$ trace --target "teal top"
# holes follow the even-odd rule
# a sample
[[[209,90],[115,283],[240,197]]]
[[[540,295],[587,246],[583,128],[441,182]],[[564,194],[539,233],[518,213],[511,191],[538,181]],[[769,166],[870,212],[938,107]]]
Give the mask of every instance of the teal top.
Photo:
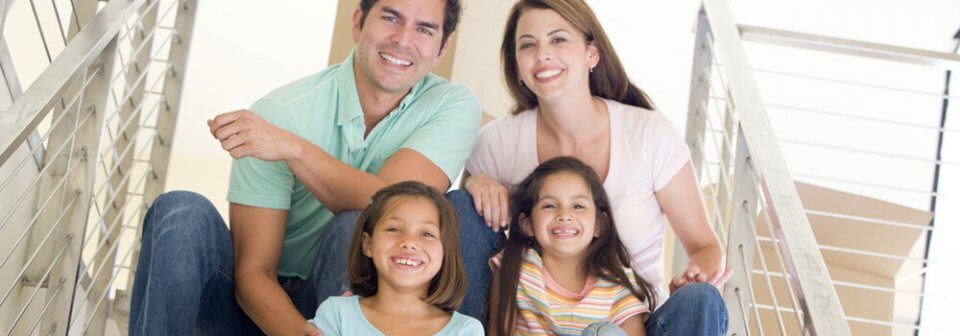
[[[451,83],[432,74],[417,82],[394,110],[381,120],[364,139],[365,125],[357,91],[351,54],[343,63],[329,67],[321,72],[278,88],[259,100],[251,107],[252,111],[272,124],[304,138],[339,160],[359,170],[373,174],[377,173],[388,157],[401,148],[409,148],[425,156],[442,170],[451,182],[456,178],[470,153],[481,122],[480,107],[474,95],[466,86]],[[233,160],[227,200],[232,203],[264,208],[288,210],[284,239],[279,269],[279,276],[306,278],[310,275],[319,245],[319,237],[324,227],[335,215],[316,199],[284,162],[267,162],[254,158]]]
[[[359,304],[359,296],[354,295],[349,297],[330,297],[319,306],[314,319],[310,320],[325,336],[350,335],[384,335],[381,331],[375,328],[365,317]],[[483,325],[476,319],[454,311],[450,320],[439,332],[433,335],[439,336],[448,335],[459,335],[476,336],[484,335]]]

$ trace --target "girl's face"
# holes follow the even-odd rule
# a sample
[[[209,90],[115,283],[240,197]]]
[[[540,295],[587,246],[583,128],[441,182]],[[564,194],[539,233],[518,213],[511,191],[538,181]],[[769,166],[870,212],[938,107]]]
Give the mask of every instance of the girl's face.
[[[363,253],[373,261],[378,273],[378,283],[381,288],[389,286],[398,291],[422,291],[425,296],[430,280],[440,271],[444,255],[440,232],[440,218],[438,210],[434,204],[422,197],[398,197],[388,201],[387,209],[381,219],[375,224],[372,235],[364,234]]]
[[[596,227],[596,220],[597,216],[595,204],[592,194],[585,180],[576,174],[565,172],[560,172],[546,177],[543,182],[539,191],[539,198],[534,204],[530,218],[521,220],[521,228],[526,234],[534,236],[540,247],[544,256],[563,259],[580,258],[593,239],[599,234]]]
[[[516,33],[516,56],[519,78],[525,86],[535,93],[540,101],[548,101],[579,90],[589,93],[589,69],[599,62],[598,50],[592,43],[588,45],[582,32],[574,27],[556,12],[548,9],[526,9],[519,18]]]

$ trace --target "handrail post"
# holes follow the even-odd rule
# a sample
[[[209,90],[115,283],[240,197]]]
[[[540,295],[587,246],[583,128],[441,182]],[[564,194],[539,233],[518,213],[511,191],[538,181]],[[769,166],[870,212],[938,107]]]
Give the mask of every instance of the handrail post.
[[[103,232],[99,238],[103,245],[118,244],[124,221],[123,217],[129,190],[133,183],[126,176],[133,173],[129,170],[133,163],[134,155],[126,155],[121,158],[117,157],[128,148],[136,148],[136,129],[142,125],[130,119],[136,120],[146,113],[142,103],[145,98],[146,81],[136,81],[144,72],[148,71],[152,52],[152,43],[145,40],[156,27],[159,6],[150,6],[155,0],[149,0],[139,9],[140,24],[133,27],[137,32],[129,32],[132,46],[138,46],[145,42],[148,42],[139,53],[124,75],[127,83],[136,83],[136,86],[125,88],[123,97],[130,97],[125,101],[118,101],[118,127],[128,126],[122,129],[117,129],[117,135],[111,150],[113,154],[110,167],[117,166],[116,170],[108,177],[110,189],[114,190],[114,195],[110,196],[114,201],[110,204],[105,204],[103,223],[106,223],[108,232]],[[98,305],[96,311],[91,312],[93,316],[85,334],[94,335],[103,335],[109,309],[108,305]],[[110,271],[116,266],[119,249],[103,248],[94,258],[94,262],[87,267],[108,267]],[[93,279],[88,298],[101,298],[110,287],[112,271]],[[139,112],[135,110],[140,106]]]
[[[725,79],[729,102],[736,110],[741,126],[740,138],[745,140],[762,195],[766,202],[771,224],[775,229],[775,237],[780,243],[786,263],[784,273],[789,273],[789,279],[803,311],[803,331],[808,334],[839,336],[851,335],[850,327],[846,320],[835,289],[794,184],[759,94],[759,90],[749,66],[739,32],[726,3],[722,0],[704,0],[703,4],[708,15],[718,57],[723,60],[722,73]]]
[[[713,61],[713,54],[708,42],[709,26],[706,15],[702,7],[698,14],[697,28],[693,66],[691,75],[687,122],[685,134],[685,141],[691,151],[691,164],[699,180],[702,180],[703,173],[709,173],[703,161],[704,142],[708,108],[711,76],[711,65]],[[674,245],[672,274],[680,274],[686,269],[689,259],[682,245],[678,239]]]
[[[756,219],[757,200],[756,185],[748,149],[742,130],[737,138],[737,147],[734,168],[732,205],[730,209],[729,235],[726,256],[727,264],[737,270],[727,283],[724,289],[724,296],[728,312],[730,313],[728,335],[749,335],[750,314],[747,305],[755,304],[755,299],[752,294],[752,273],[756,235],[750,222]]]
[[[171,42],[168,59],[170,68],[165,75],[162,93],[163,102],[159,108],[156,127],[157,136],[152,145],[151,154],[149,161],[150,176],[146,180],[142,199],[145,207],[151,205],[156,198],[163,192],[165,186],[177,117],[179,113],[182,94],[182,88],[187,65],[187,57],[192,38],[193,28],[198,4],[198,0],[181,0],[178,5],[174,28],[178,35]],[[127,292],[118,293],[116,308],[118,314],[128,314],[130,302],[129,292],[132,290],[140,251],[137,243],[131,256],[130,267],[131,273],[128,279]],[[142,223],[147,211],[141,211],[136,236],[138,242],[142,236]]]
[[[55,237],[63,237],[55,241],[69,244],[64,255],[54,265],[50,277],[49,293],[53,295],[47,299],[52,308],[50,313],[42,317],[41,334],[67,334],[72,316],[73,300],[77,284],[79,263],[88,216],[92,199],[91,194],[96,173],[101,132],[105,121],[105,113],[113,65],[117,47],[117,39],[115,36],[100,55],[94,66],[100,69],[96,74],[88,87],[82,92],[84,104],[78,106],[80,117],[74,138],[76,149],[72,154],[82,161],[75,170],[64,176],[68,182],[64,190],[69,196],[78,198],[75,204],[67,210],[68,215],[62,217],[66,222],[62,225],[55,226]],[[88,112],[92,114],[88,119],[81,116]],[[70,153],[64,153],[56,160],[61,160]],[[51,289],[63,285],[62,289],[54,291]]]

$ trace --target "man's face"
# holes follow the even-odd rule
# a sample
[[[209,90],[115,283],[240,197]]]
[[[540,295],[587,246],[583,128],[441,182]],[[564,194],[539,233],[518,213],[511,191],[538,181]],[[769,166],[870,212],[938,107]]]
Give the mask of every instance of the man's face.
[[[370,88],[388,93],[405,93],[417,82],[426,76],[439,62],[442,56],[441,49],[443,34],[442,29],[445,6],[445,0],[379,0],[370,10],[361,26],[359,9],[355,12],[353,32],[354,40],[357,44],[354,62],[360,75],[357,79],[360,83],[370,85]]]

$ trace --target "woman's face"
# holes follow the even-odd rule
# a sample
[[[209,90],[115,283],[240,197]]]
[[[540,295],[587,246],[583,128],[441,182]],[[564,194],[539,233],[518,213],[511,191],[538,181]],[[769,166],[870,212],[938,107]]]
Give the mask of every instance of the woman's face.
[[[589,69],[599,63],[599,56],[596,48],[592,43],[588,44],[583,33],[574,27],[556,12],[549,9],[525,9],[519,18],[516,33],[516,56],[519,80],[543,102],[579,92],[589,92]]]

